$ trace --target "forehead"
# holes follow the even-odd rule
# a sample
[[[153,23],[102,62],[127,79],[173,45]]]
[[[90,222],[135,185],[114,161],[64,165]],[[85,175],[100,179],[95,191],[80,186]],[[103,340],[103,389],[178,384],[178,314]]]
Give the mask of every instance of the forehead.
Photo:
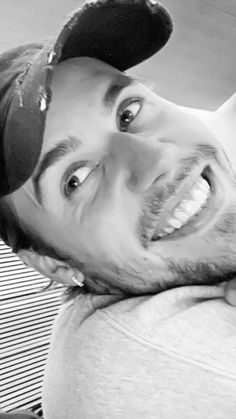
[[[87,57],[82,57],[78,58],[73,58],[60,63],[55,67],[52,84],[52,104],[61,95],[68,93],[81,93],[79,94],[87,93],[87,95],[95,93],[97,89],[113,78],[122,74],[121,72],[109,65],[98,60]]]
[[[52,84],[52,100],[47,115],[42,149],[41,155],[57,142],[65,138],[72,136],[76,133],[87,136],[92,128],[89,121],[93,120],[93,126],[96,126],[96,119],[99,114],[106,112],[102,102],[105,97],[109,86],[117,84],[123,86],[130,83],[130,78],[114,68],[98,60],[85,57],[81,57],[68,60],[57,65],[54,74]]]
[[[68,117],[72,118],[74,113],[78,115],[78,110],[82,111],[85,108],[99,102],[106,86],[115,78],[122,75],[118,70],[100,61],[85,57],[81,57],[68,60],[57,65],[54,72],[51,89],[52,89],[52,100],[47,114],[46,125],[46,130],[48,130],[50,125],[57,126],[61,120],[60,118],[62,115],[65,123]]]

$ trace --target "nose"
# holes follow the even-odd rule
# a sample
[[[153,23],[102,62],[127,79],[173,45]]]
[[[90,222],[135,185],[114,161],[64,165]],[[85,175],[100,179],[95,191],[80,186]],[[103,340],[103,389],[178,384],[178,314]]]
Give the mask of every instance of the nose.
[[[153,139],[143,137],[128,133],[117,133],[112,136],[109,145],[109,154],[111,157],[112,170],[113,176],[117,176],[121,175],[125,176],[126,185],[128,189],[135,193],[144,192],[149,189],[154,182],[161,182],[168,177],[170,177],[173,169],[174,156],[176,155],[176,146],[170,141],[162,139],[153,138]]]

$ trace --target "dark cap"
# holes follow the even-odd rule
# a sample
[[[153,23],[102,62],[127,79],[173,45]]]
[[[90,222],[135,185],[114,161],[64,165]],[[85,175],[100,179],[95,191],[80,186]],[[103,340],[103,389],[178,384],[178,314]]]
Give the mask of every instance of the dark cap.
[[[55,40],[51,41],[25,45],[10,50],[0,55],[0,197],[9,194],[23,185],[32,174],[39,158],[44,134],[46,116],[51,100],[51,84],[54,66],[58,63],[69,58],[84,56],[95,58],[105,62],[122,71],[126,70],[140,63],[150,57],[164,46],[169,38],[172,31],[171,19],[167,11],[159,4],[150,0],[101,0],[87,3],[81,8],[73,12]]]

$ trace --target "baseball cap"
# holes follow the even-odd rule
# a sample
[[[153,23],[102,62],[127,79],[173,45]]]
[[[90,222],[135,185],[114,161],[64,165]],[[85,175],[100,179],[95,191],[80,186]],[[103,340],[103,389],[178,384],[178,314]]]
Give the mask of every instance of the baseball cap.
[[[149,58],[163,47],[169,38],[172,31],[172,22],[169,14],[163,6],[152,0],[100,0],[88,2],[71,14],[58,35],[52,40],[19,46],[3,53],[0,57],[0,198],[15,191],[27,181],[32,174],[38,161],[42,145],[46,118],[52,96],[50,87],[55,66],[59,62],[72,58],[85,56],[98,59],[122,71],[126,70]]]

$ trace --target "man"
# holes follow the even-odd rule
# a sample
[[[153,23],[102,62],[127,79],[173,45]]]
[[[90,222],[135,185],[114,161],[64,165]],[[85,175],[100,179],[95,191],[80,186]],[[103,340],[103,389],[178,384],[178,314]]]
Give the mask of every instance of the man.
[[[209,409],[216,408],[213,418],[235,417],[235,388],[236,364],[235,311],[222,300],[226,282],[235,277],[236,265],[235,239],[236,195],[235,175],[225,152],[205,122],[177,106],[158,97],[141,84],[122,72],[157,52],[167,41],[171,32],[171,21],[167,12],[157,4],[146,1],[107,1],[100,3],[90,3],[72,16],[54,44],[22,46],[1,57],[1,196],[1,236],[25,262],[53,280],[58,280],[70,286],[78,284],[70,293],[70,300],[62,310],[55,327],[44,385],[44,407],[46,419],[60,418],[177,417],[186,418],[209,417]],[[218,345],[228,343],[223,351]]]

